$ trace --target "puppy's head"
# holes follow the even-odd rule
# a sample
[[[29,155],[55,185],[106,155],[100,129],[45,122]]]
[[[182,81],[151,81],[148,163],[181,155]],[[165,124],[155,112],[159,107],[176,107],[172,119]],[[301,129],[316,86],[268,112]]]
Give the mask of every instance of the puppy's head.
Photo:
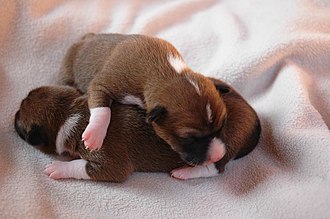
[[[56,148],[55,144],[57,132],[67,117],[68,111],[73,100],[80,96],[79,92],[73,88],[65,86],[56,86],[52,87],[40,87],[30,91],[28,95],[21,103],[20,108],[15,115],[15,128],[20,137],[32,145],[46,153],[54,153]]]
[[[226,108],[221,95],[225,95],[231,91],[231,87],[222,82],[216,84],[212,81],[196,75],[187,75],[169,85],[169,89],[165,88],[154,107],[147,113],[147,122],[151,123],[158,136],[165,140],[173,149],[180,154],[182,159],[187,163],[193,165],[199,165],[207,163],[213,163],[218,161],[224,156],[225,150],[224,146],[219,138],[221,129],[225,123],[227,113]]]

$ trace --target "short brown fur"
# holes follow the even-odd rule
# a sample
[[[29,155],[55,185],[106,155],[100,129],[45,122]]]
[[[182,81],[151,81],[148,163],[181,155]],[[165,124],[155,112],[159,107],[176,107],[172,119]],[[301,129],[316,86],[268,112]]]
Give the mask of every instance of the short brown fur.
[[[193,77],[205,91],[206,97],[200,98],[193,88],[183,76],[187,73],[178,74],[172,70],[171,74],[161,75],[161,78],[168,81],[164,84],[159,84],[159,81],[149,81],[146,85],[147,89],[144,93],[146,100],[158,99],[162,102],[167,103],[167,108],[171,111],[179,111],[180,113],[174,115],[163,122],[166,128],[159,126],[153,122],[153,127],[157,135],[169,143],[174,150],[181,152],[180,147],[175,147],[178,143],[177,136],[184,137],[192,131],[190,130],[198,131],[198,135],[204,135],[215,130],[217,131],[217,136],[226,144],[226,153],[224,157],[215,164],[220,172],[224,170],[225,165],[232,159],[237,159],[247,154],[253,150],[258,143],[261,131],[260,121],[255,111],[234,88],[220,80],[209,78],[205,81],[203,76],[195,73],[188,69],[188,73],[189,77]],[[129,35],[131,42],[127,44],[127,36],[118,34],[105,34],[101,35],[87,34],[76,44],[71,47],[66,56],[62,67],[61,74],[66,80],[61,81],[62,84],[67,84],[76,86],[82,93],[86,93],[90,84],[99,80],[100,83],[107,82],[106,75],[99,77],[100,66],[104,66],[107,59],[103,59],[110,56],[117,44],[123,43],[126,49],[116,51],[121,58],[116,61],[124,60],[129,55],[130,50],[142,52],[138,49],[133,49],[136,45],[135,41],[144,39],[144,36],[138,35]],[[153,66],[159,61],[158,67],[169,69],[170,67],[164,56],[160,56],[157,49],[147,45],[148,52],[157,60],[137,60],[143,65],[124,65],[121,62],[113,67],[117,68],[118,75],[122,72],[126,72],[126,68],[133,71],[146,71],[143,77],[149,74],[153,74]],[[213,116],[215,119],[214,126],[209,126],[205,114],[205,109],[206,101],[211,101],[212,105],[218,105],[215,109],[216,111]],[[173,52],[178,54],[174,47],[164,41],[154,38],[146,38],[153,42],[162,42],[154,46]],[[136,78],[142,75],[130,75],[124,74],[124,80],[133,83],[145,80],[144,78]],[[189,105],[191,101],[199,107],[193,108],[194,112],[190,113]],[[213,95],[213,88],[218,86],[217,95]],[[109,84],[117,89],[114,82]],[[135,87],[132,91],[134,95],[142,95],[134,92]],[[209,98],[208,93],[212,93],[213,98]],[[154,103],[149,105],[154,107],[159,103]],[[89,52],[91,49],[97,51],[96,53]],[[170,95],[164,95],[164,89]],[[174,99],[172,95],[180,96]],[[183,98],[189,94],[190,98]],[[138,82],[136,86],[142,86]],[[76,66],[76,70],[71,66]],[[202,113],[204,116],[197,115]],[[143,57],[143,54],[138,55]],[[226,90],[224,93],[222,89]]]
[[[32,125],[40,127],[39,132],[47,135],[47,144],[41,143],[35,146],[44,152],[49,153],[56,153],[56,147],[55,143],[57,134],[60,128],[69,117],[75,114],[82,115],[74,132],[64,143],[66,151],[73,157],[80,157],[88,161],[86,165],[86,173],[94,180],[99,180],[115,182],[123,182],[135,171],[162,172],[169,172],[174,169],[184,165],[178,154],[171,149],[169,145],[156,135],[151,126],[145,123],[145,112],[135,106],[130,106],[114,103],[112,107],[113,113],[113,121],[110,125],[103,146],[100,150],[91,152],[85,148],[80,138],[81,135],[88,123],[89,113],[86,96],[80,97],[80,93],[73,88],[64,86],[56,87],[40,87],[30,92],[27,98],[22,101],[20,108],[16,115],[15,124],[17,131],[24,140],[28,140]]]
[[[76,86],[83,93],[88,93],[88,104],[90,108],[111,106],[113,100],[120,101],[127,95],[132,95],[140,98],[143,102],[148,116],[151,111],[159,106],[164,107],[168,113],[163,123],[151,122],[157,134],[171,145],[174,150],[181,151],[180,145],[175,144],[171,139],[175,138],[173,134],[184,133],[187,129],[194,129],[202,133],[210,133],[216,131],[221,126],[226,113],[226,107],[221,96],[217,91],[210,80],[200,74],[194,72],[188,67],[181,73],[176,72],[167,60],[169,54],[182,58],[177,50],[169,43],[161,39],[140,35],[102,34],[87,34],[78,42],[71,47],[66,55],[61,72],[62,77],[67,84]],[[215,120],[212,124],[208,122],[206,106],[209,102]],[[200,96],[186,78],[189,77],[200,86]]]

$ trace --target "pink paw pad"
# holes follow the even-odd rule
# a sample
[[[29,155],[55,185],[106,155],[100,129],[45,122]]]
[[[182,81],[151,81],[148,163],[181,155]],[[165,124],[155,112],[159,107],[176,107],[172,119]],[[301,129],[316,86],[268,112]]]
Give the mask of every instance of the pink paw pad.
[[[109,107],[100,107],[98,108],[94,108],[90,110],[91,112],[89,123],[84,132],[82,135],[82,139],[84,142],[85,147],[91,150],[97,150],[101,148],[105,137],[106,135],[109,124],[110,124],[111,112]]]

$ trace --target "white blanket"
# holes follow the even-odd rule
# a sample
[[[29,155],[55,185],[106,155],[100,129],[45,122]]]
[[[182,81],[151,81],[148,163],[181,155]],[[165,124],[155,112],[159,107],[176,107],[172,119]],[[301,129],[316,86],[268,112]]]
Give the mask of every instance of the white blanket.
[[[325,0],[191,0],[169,1],[163,0],[129,1],[101,0],[97,1],[59,0],[2,0],[0,10],[0,180],[0,218],[330,218],[330,0]],[[251,154],[228,165],[225,173],[216,177],[182,181],[176,180],[163,173],[135,173],[127,182],[120,184],[75,180],[52,180],[42,173],[44,166],[57,158],[41,153],[20,139],[14,130],[14,115],[21,101],[31,89],[44,85],[54,84],[59,66],[65,52],[72,43],[87,32],[141,33],[163,38],[175,45],[191,68],[204,74],[222,79],[234,86],[249,102],[260,116],[263,130],[260,143]]]

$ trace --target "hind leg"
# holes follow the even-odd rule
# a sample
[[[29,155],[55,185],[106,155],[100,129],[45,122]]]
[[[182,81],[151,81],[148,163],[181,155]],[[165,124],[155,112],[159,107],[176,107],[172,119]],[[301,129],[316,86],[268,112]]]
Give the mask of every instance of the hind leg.
[[[81,84],[78,80],[77,82],[74,73],[74,64],[76,57],[77,59],[77,54],[80,48],[85,42],[88,39],[96,35],[92,33],[88,33],[83,36],[78,42],[73,44],[67,51],[63,60],[59,71],[57,80],[57,84],[64,85],[72,86],[78,89],[82,93],[86,93],[87,89],[87,85],[84,84],[88,84],[91,79],[89,79],[90,75],[84,75],[83,79],[84,78],[86,78],[87,83],[83,84]],[[80,85],[79,87],[77,86]]]
[[[71,178],[76,179],[96,180],[100,181],[119,182],[123,182],[132,174],[133,170],[132,166],[128,163],[121,163],[119,168],[115,163],[104,163],[102,164],[94,162],[87,161],[83,159],[76,159],[78,160],[66,161],[55,161],[50,164],[46,165],[44,172],[48,176],[53,179],[67,179]]]
[[[50,164],[46,165],[44,172],[46,174],[51,178],[54,179],[63,179],[67,178],[82,179],[91,179],[86,170],[86,164],[89,162],[83,159],[76,159],[78,160],[66,161],[55,161]]]

